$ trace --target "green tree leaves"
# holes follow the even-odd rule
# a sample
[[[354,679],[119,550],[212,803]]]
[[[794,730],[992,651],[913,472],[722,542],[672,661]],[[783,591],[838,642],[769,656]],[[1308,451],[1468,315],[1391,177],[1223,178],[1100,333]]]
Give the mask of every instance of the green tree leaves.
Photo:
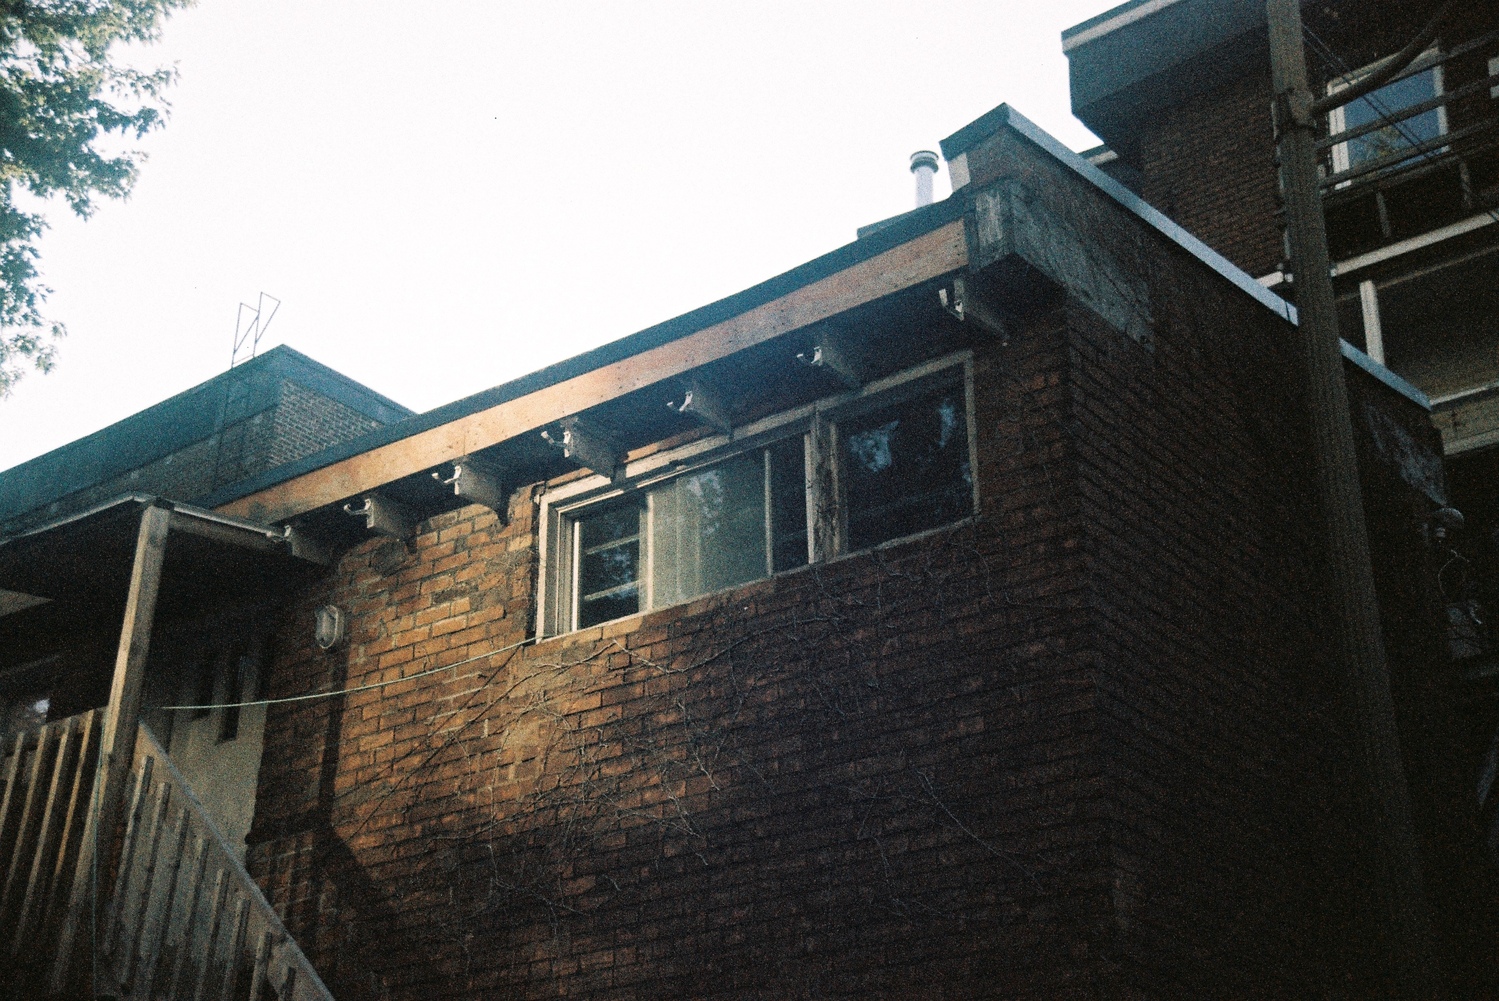
[[[138,138],[164,123],[166,107],[162,94],[176,76],[172,68],[143,72],[111,62],[111,49],[119,43],[156,40],[167,15],[193,0],[0,0],[0,399],[7,395],[28,367],[49,371],[63,326],[46,320],[41,308],[51,290],[40,282],[35,241],[47,225],[41,213],[17,203],[21,191],[43,200],[59,195],[78,216],[89,217],[98,198],[119,198],[130,192],[142,153],[109,154],[100,148],[100,140],[111,134]]]

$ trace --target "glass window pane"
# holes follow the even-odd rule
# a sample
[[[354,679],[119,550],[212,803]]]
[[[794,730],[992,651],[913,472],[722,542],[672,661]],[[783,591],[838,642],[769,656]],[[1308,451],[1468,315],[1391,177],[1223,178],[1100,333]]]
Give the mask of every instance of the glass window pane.
[[[1356,100],[1347,105],[1344,111],[1345,129],[1352,129],[1436,97],[1436,69],[1433,68],[1379,88],[1367,97]],[[1354,166],[1396,151],[1409,149],[1412,144],[1436,138],[1441,134],[1439,112],[1432,109],[1349,141],[1347,145],[1349,165]]]
[[[840,475],[847,516],[848,549],[856,550],[957,520],[973,513],[972,488],[964,395],[961,387],[954,387],[881,409],[840,424]]]
[[[652,607],[660,607],[677,603],[707,592],[766,577],[765,478],[763,454],[756,452],[735,458],[709,469],[685,475],[649,492],[652,523]]]
[[[804,565],[808,562],[807,520],[804,436],[799,436],[776,444],[767,451],[770,472],[771,526],[775,571],[779,572]]]
[[[589,513],[576,522],[579,548],[578,584],[578,626],[583,627],[639,612],[640,550],[641,513],[638,503],[631,499],[629,503]]]

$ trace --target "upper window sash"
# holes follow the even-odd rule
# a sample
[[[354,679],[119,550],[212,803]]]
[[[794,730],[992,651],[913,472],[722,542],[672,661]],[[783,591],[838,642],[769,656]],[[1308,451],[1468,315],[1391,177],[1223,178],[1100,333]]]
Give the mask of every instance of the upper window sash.
[[[972,352],[965,349],[874,381],[857,390],[832,395],[734,429],[733,435],[715,434],[626,463],[624,483],[615,483],[600,474],[583,476],[548,489],[541,498],[538,636],[556,635],[576,629],[580,564],[578,520],[594,509],[603,509],[613,501],[632,496],[640,498],[643,510],[651,491],[672,481],[707,470],[738,455],[761,452],[792,437],[805,440],[808,544],[810,561],[824,561],[846,552],[844,512],[837,478],[838,424],[918,397],[946,385],[961,389],[968,443],[968,467],[975,511],[978,503],[971,363]],[[644,593],[653,574],[648,562],[655,546],[646,540],[651,519],[642,515],[639,573],[643,607],[668,607]]]

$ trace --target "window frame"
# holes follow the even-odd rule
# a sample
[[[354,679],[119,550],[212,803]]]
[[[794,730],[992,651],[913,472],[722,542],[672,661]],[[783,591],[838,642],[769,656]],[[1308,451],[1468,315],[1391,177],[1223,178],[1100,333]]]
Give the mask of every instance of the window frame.
[[[714,433],[627,463],[620,482],[595,473],[545,488],[538,502],[538,590],[535,637],[544,639],[577,631],[578,518],[588,511],[628,496],[643,496],[648,489],[747,453],[764,450],[799,435],[803,443],[808,562],[781,574],[855,553],[845,547],[847,510],[838,471],[839,422],[912,399],[945,386],[962,388],[972,509],[964,518],[866,548],[877,549],[962,523],[977,514],[980,502],[972,350],[950,353],[871,382],[861,388],[833,394],[733,429],[732,434]],[[640,566],[642,583],[651,577],[650,519],[642,519]],[[613,621],[661,609],[646,607]]]
[[[1326,83],[1326,93],[1330,96],[1355,85],[1378,69],[1386,61],[1382,58]],[[1433,98],[1441,97],[1445,94],[1444,63],[1434,62],[1414,72],[1403,71],[1398,80],[1390,81],[1387,86],[1428,71],[1433,73]],[[1332,173],[1336,174],[1353,167],[1349,154],[1349,143],[1345,141],[1334,144],[1329,150]],[[1328,111],[1328,135],[1336,135],[1347,130],[1346,119],[1347,104],[1342,104]],[[1448,135],[1447,105],[1443,103],[1436,106],[1438,136]],[[1439,46],[1434,45],[1413,59],[1413,65],[1419,65],[1440,58],[1441,51]],[[1337,188],[1347,187],[1355,182],[1351,180],[1338,183]],[[1383,86],[1365,97],[1374,97]],[[1441,150],[1432,150],[1433,155]],[[1354,100],[1365,100],[1364,96]],[[1396,108],[1392,112],[1403,110]]]

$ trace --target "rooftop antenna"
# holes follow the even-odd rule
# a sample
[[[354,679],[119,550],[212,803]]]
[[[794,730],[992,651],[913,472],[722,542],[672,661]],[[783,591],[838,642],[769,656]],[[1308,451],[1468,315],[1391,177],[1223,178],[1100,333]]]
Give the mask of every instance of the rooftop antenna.
[[[254,306],[244,302],[238,304],[229,370],[224,377],[219,409],[214,431],[215,438],[213,467],[208,492],[214,490],[225,483],[239,480],[250,472],[245,466],[245,441],[246,429],[242,424],[237,426],[234,440],[230,442],[231,405],[244,396],[243,377],[235,373],[235,368],[256,357],[259,343],[279,309],[282,300],[261,291]],[[227,445],[230,454],[225,455]]]
[[[257,354],[259,341],[277,313],[282,301],[262,291],[258,295],[256,306],[241,301],[238,307],[230,368],[254,358]],[[268,315],[265,310],[267,301],[272,304]]]

